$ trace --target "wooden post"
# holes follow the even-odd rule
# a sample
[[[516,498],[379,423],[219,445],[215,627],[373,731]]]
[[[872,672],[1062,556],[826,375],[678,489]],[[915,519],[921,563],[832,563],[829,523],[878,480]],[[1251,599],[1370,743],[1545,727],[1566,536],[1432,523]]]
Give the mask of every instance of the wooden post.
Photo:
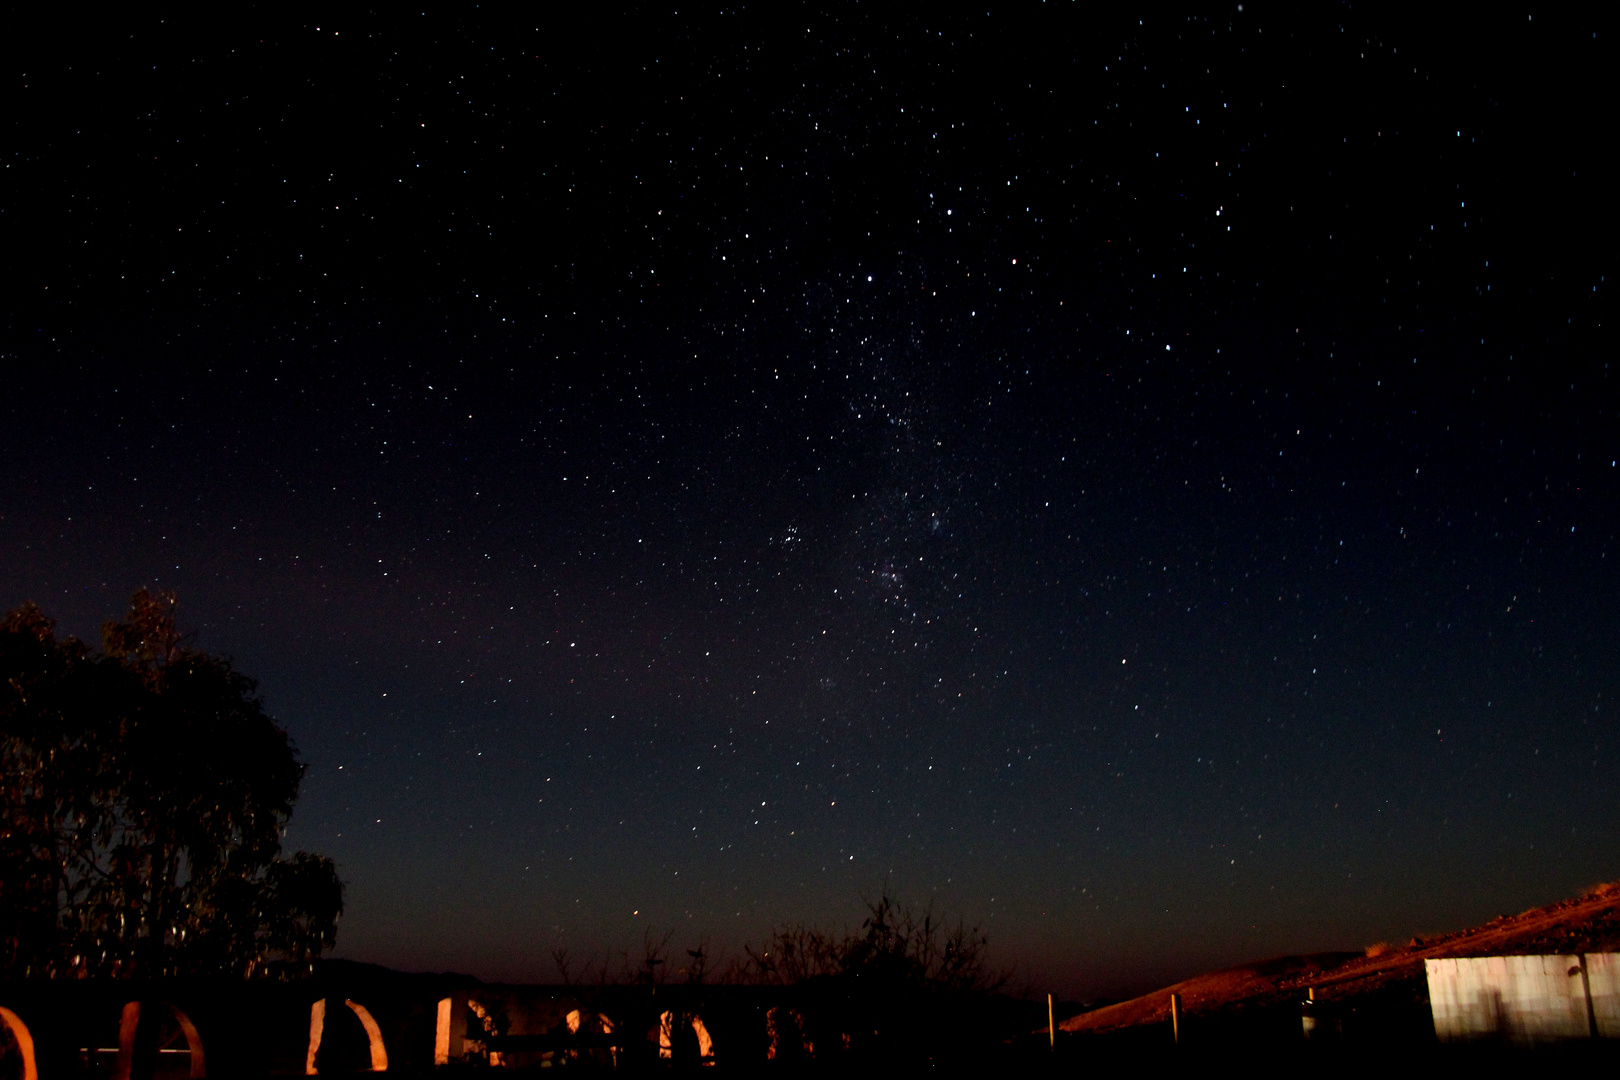
[[[1050,992],[1047,996],[1048,1014],[1049,1044],[1049,1049],[1055,1050],[1055,1032],[1054,1011],[1053,996]]]
[[[1173,992],[1170,996],[1170,1014],[1172,1025],[1173,1042],[1179,1046],[1179,1028],[1181,1016],[1181,996]]]

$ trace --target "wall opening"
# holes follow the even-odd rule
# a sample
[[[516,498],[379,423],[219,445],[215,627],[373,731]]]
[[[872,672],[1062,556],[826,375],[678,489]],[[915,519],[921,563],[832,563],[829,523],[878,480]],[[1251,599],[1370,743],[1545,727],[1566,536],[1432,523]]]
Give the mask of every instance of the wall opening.
[[[353,1000],[343,999],[346,1010],[328,1010],[328,999],[320,999],[311,1004],[309,1035],[305,1066],[306,1076],[324,1073],[367,1071],[380,1072],[388,1070],[388,1059],[380,1028],[369,1010]]]
[[[23,1080],[37,1080],[37,1066],[33,1041],[30,1031],[17,1014],[5,1007],[0,1007],[0,1072],[10,1071]]]
[[[196,1027],[184,1011],[169,1002],[160,1002],[157,1008],[143,1012],[142,1002],[132,1001],[124,1005],[120,1014],[118,1050],[114,1073],[115,1080],[130,1080],[136,1053],[154,1055],[152,1074],[155,1080],[203,1080],[207,1075],[203,1044]]]

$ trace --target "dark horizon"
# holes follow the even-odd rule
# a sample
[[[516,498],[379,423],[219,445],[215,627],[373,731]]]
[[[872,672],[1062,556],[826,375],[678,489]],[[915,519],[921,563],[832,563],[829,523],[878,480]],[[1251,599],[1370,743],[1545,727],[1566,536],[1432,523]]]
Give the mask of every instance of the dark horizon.
[[[181,623],[252,676],[309,766],[286,844],[330,854],[349,886],[337,957],[518,982],[553,982],[552,952],[637,951],[648,926],[732,956],[782,922],[858,927],[862,895],[892,894],[985,926],[994,956],[1061,997],[1122,996],[1229,963],[1458,929],[1618,878],[1616,537],[1620,471],[1606,276],[1614,249],[1601,109],[1609,44],[1592,16],[1496,7],[1456,24],[1356,6],[1306,13],[1248,4],[1128,17],[1030,5],[975,15],[793,7],[540,24],[475,12],[307,22],[257,11],[203,28],[135,16],[74,30],[37,21],[8,42],[9,138],[0,205],[5,470],[0,471],[0,606],[33,600],[88,642],[139,585],[178,593]]]

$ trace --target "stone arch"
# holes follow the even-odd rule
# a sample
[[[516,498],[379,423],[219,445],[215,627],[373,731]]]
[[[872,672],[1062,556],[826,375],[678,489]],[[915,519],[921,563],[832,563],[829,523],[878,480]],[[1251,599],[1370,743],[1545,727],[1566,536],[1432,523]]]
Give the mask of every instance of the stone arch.
[[[6,1028],[18,1046],[22,1064],[22,1080],[37,1080],[37,1066],[33,1040],[29,1029],[17,1014],[5,1007],[0,1007],[0,1025]]]
[[[674,1058],[676,1014],[672,1011],[665,1011],[659,1016],[658,1029],[658,1057],[667,1060]],[[715,1059],[712,1039],[700,1016],[694,1013],[690,1015],[690,1023],[697,1043],[699,1062],[705,1065],[713,1065]]]
[[[311,1005],[309,1030],[307,1046],[305,1075],[317,1075],[316,1059],[324,1033],[324,1026],[326,1002],[324,998],[315,1000]]]
[[[570,1035],[581,1036],[612,1036],[616,1028],[611,1018],[603,1013],[575,1008],[565,1015],[565,1024]],[[575,1048],[568,1051],[569,1060],[575,1060],[595,1054],[600,1055],[605,1050],[605,1056],[612,1066],[617,1069],[618,1057],[618,1047],[610,1044],[604,1047],[593,1042],[587,1042],[588,1048]]]
[[[469,996],[466,990],[456,990],[437,1002],[434,1061],[440,1065],[481,1060],[491,1066],[503,1066],[502,1051],[489,1049],[489,1037],[504,1033],[502,1013]]]
[[[613,1021],[607,1015],[597,1012],[586,1011],[576,1008],[569,1011],[564,1018],[569,1034],[579,1034],[583,1032],[587,1034],[612,1034],[614,1030]]]
[[[353,1012],[363,1027],[367,1038],[371,1072],[382,1072],[388,1069],[386,1049],[379,1027],[369,1010],[362,1005],[350,999],[344,999],[344,1005]],[[316,1060],[324,1034],[327,999],[322,998],[312,1003],[308,1045],[306,1057],[306,1075],[318,1075]]]
[[[206,1076],[204,1052],[201,1038],[195,1026],[188,1016],[179,1008],[171,1004],[167,1005],[185,1035],[191,1059],[190,1077],[194,1080],[200,1080]]]
[[[452,1016],[452,998],[445,997],[438,1002],[436,1013],[435,1042],[434,1065],[439,1066],[449,1065],[451,1057]]]
[[[674,1013],[667,1010],[661,1013],[658,1023],[658,1058],[667,1060],[673,1058],[674,1022]]]
[[[699,1015],[694,1014],[691,1019],[692,1026],[697,1037],[700,1062],[705,1065],[714,1065],[714,1053],[713,1042],[706,1026]]]
[[[467,1037],[464,1041],[464,1052],[469,1049],[475,1054],[486,1055],[487,1064],[491,1067],[501,1067],[505,1064],[501,1052],[488,1049],[488,1036],[495,1034],[494,1021],[488,1008],[480,1002],[469,997],[467,1001],[467,1009],[479,1021],[481,1038]]]
[[[372,1071],[377,1072],[388,1071],[388,1062],[385,1045],[378,1025],[369,1010],[355,1001],[346,999],[345,1003],[357,1016],[367,1033]]]
[[[781,1005],[771,1007],[766,1013],[767,1047],[767,1060],[787,1059],[795,1061],[814,1058],[814,1046],[806,1034],[804,1017],[795,1009]]]
[[[123,1006],[120,1017],[118,1054],[114,1072],[115,1080],[129,1080],[132,1070],[136,1037],[140,1022],[142,1007],[140,1001],[130,1001]],[[206,1062],[202,1040],[194,1024],[185,1012],[171,1003],[161,1002],[175,1021],[186,1042],[190,1059],[188,1076],[193,1080],[203,1080],[206,1076]]]

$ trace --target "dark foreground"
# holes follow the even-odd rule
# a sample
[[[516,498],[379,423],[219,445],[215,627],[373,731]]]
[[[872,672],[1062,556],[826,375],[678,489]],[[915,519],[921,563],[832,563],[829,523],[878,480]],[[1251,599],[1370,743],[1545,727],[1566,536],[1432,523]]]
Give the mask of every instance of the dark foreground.
[[[1049,1046],[1044,1004],[999,996],[909,998],[892,988],[833,982],[791,987],[609,985],[592,987],[499,986],[451,975],[412,975],[335,963],[311,978],[292,982],[48,982],[0,984],[0,1003],[32,1041],[39,1080],[279,1076],[355,1074],[383,1067],[393,1076],[542,1072],[805,1076],[966,1076],[1139,1077],[1212,1075],[1325,1077],[1566,1075],[1620,1075],[1620,1040],[1557,1044],[1528,1049],[1486,1044],[1438,1045],[1426,1017],[1408,1004],[1383,1016],[1356,1014],[1325,1038],[1305,1039],[1298,1003],[1236,1013],[1183,1016],[1178,1043],[1167,1024],[1147,1024],[1106,1032],[1064,1032]],[[16,1031],[0,1024],[0,1080],[26,1076]]]

